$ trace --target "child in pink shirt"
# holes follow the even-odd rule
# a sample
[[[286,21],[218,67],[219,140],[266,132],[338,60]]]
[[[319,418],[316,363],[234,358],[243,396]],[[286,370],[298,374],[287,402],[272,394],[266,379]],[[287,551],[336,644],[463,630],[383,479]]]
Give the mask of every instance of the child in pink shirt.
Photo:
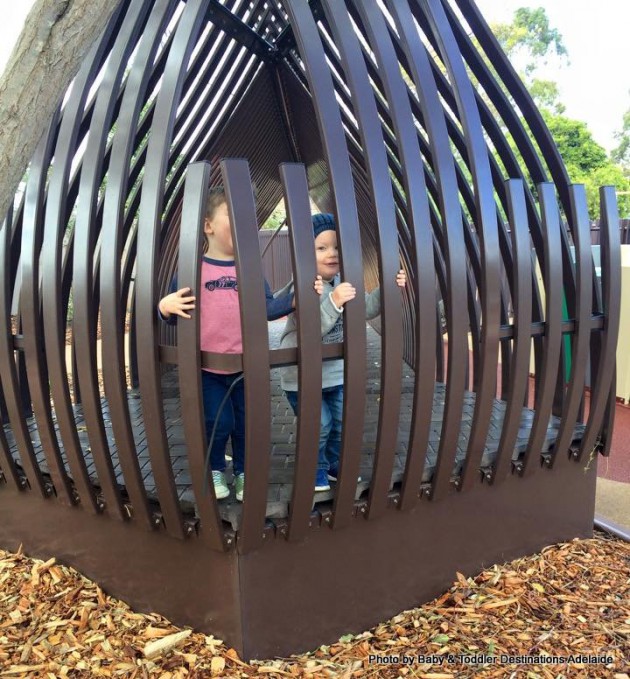
[[[234,250],[226,197],[222,186],[209,191],[204,224],[205,244],[202,264],[199,307],[200,311],[200,347],[202,351],[231,354],[242,354],[242,338]],[[242,502],[244,491],[245,424],[244,385],[241,372],[229,373],[225,371],[204,369],[201,373],[206,434],[209,442],[216,421],[216,429],[210,452],[210,463],[216,499],[224,499],[230,494],[225,474],[226,467],[225,448],[230,436],[232,441],[236,499]],[[169,294],[161,299],[158,306],[160,317],[168,323],[176,323],[177,315],[188,320],[197,300],[188,288],[178,289],[174,279]],[[274,298],[265,280],[268,319],[273,320],[286,315],[294,310],[294,298],[292,294]],[[219,408],[231,386],[229,399],[219,415]]]

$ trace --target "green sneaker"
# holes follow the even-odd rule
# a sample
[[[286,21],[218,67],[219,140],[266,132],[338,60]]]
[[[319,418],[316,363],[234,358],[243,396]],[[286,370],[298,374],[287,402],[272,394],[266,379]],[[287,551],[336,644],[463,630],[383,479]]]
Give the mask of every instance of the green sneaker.
[[[237,475],[235,481],[235,487],[236,499],[241,502],[243,501],[244,491],[244,484],[245,482],[244,477],[244,473],[240,473],[242,474]]]
[[[225,473],[221,471],[212,471],[212,478],[216,499],[219,500],[223,499],[229,496],[230,491],[226,481]]]

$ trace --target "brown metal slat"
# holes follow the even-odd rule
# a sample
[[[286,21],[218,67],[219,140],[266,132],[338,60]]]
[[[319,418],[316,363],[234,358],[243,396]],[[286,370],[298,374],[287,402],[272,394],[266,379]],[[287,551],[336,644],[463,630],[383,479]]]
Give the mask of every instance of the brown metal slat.
[[[5,480],[15,490],[26,488],[26,479],[21,480],[4,431],[4,424],[0,413],[0,452],[2,456],[0,467],[0,481]],[[8,244],[11,234],[12,209],[9,209],[7,216],[0,226],[0,262],[3,266],[0,283],[2,300],[0,302],[4,308],[8,304],[3,300],[9,295],[5,291],[9,286],[9,267],[5,265],[8,257]],[[35,468],[32,473],[34,486],[40,489],[40,493],[44,496],[43,487],[38,475],[39,469]],[[11,334],[11,317],[6,317],[3,308],[1,316],[5,329],[2,335],[6,333]],[[0,396],[4,406],[9,407],[6,402],[4,384],[0,377]],[[29,463],[28,457],[25,462]]]
[[[97,210],[98,196],[104,170],[104,152],[111,127],[116,99],[127,62],[150,9],[150,3],[143,0],[134,0],[130,5],[109,57],[95,103],[85,150],[80,180],[73,255],[73,299],[75,315],[73,321],[73,345],[75,349],[77,370],[73,373],[74,381],[80,388],[85,422],[91,450],[108,514],[121,521],[126,518],[105,431],[97,372],[96,341],[96,323],[98,306],[95,298],[94,275],[95,244],[98,237]]]
[[[298,540],[304,538],[307,532],[311,515],[318,455],[322,385],[322,352],[320,310],[320,300],[313,287],[317,271],[315,261],[312,226],[306,173],[303,165],[285,163],[280,166],[280,170],[289,227],[289,238],[294,277],[295,305],[299,312],[297,319],[298,357],[298,410],[294,481],[289,516],[288,540]]]
[[[559,210],[555,195],[554,185],[550,183],[538,184],[538,191],[545,242],[545,260],[543,268],[543,281],[545,293],[545,325],[544,348],[540,369],[541,377],[536,392],[534,406],[535,414],[526,451],[522,460],[517,463],[517,470],[524,475],[531,476],[540,469],[540,455],[545,439],[553,405],[556,377],[560,361],[560,353],[562,338],[562,306],[563,282],[562,261],[560,257],[560,232],[561,228]]]
[[[83,506],[93,513],[97,511],[94,489],[89,478],[83,453],[79,440],[70,396],[66,372],[65,343],[66,320],[63,299],[63,275],[69,276],[69,270],[63,266],[63,237],[66,225],[65,217],[68,207],[67,185],[81,125],[81,116],[89,90],[99,70],[109,37],[114,27],[112,20],[100,41],[96,43],[88,55],[81,70],[74,83],[71,95],[65,107],[55,150],[55,160],[50,178],[45,216],[44,237],[42,251],[42,268],[44,323],[44,339],[51,391],[55,406],[55,411],[64,448],[71,470],[72,478]]]
[[[458,110],[468,148],[469,163],[476,200],[476,231],[479,238],[482,261],[481,278],[479,282],[483,323],[480,334],[479,376],[475,373],[476,399],[468,446],[459,484],[461,491],[470,488],[472,484],[479,481],[478,472],[488,432],[496,387],[496,364],[498,353],[498,337],[500,302],[499,251],[496,212],[487,148],[471,81],[465,70],[463,61],[440,0],[429,0],[423,7],[440,47],[441,57],[447,69],[458,106]]]
[[[518,110],[512,105],[498,81],[461,25],[450,6],[446,5],[445,10],[449,17],[452,28],[458,40],[458,45],[469,67],[482,86],[486,95],[496,109],[514,140],[527,169],[536,183],[550,180],[548,175],[522,122],[519,118]],[[498,140],[505,151],[500,155],[510,177],[525,179],[517,162],[507,144],[503,133],[493,134],[489,130],[489,135],[495,145]],[[478,21],[474,21],[470,25],[473,29],[482,49],[487,49],[488,45],[486,38],[492,35],[485,24],[482,29]],[[458,5],[465,14],[467,20],[474,18],[483,21],[479,15],[473,16],[473,8],[458,1]],[[529,209],[531,202],[531,191],[525,186]],[[531,220],[533,212],[530,208],[529,213]],[[489,121],[495,120],[491,114]],[[499,53],[493,50],[495,56]],[[495,129],[499,129],[495,123]],[[511,156],[512,162],[508,162]]]
[[[549,459],[549,467],[562,466],[569,463],[568,447],[571,443],[581,404],[584,397],[586,369],[588,364],[588,356],[591,334],[590,322],[592,309],[592,292],[593,264],[590,241],[590,228],[586,195],[584,186],[569,186],[569,194],[574,228],[575,262],[577,289],[574,316],[577,326],[572,338],[571,357],[571,370],[561,422],[553,450],[553,454]]]
[[[403,43],[403,47],[412,72],[431,146],[433,165],[440,191],[440,210],[442,214],[445,243],[444,255],[448,279],[446,306],[447,324],[449,338],[446,399],[437,462],[432,481],[431,498],[438,499],[447,495],[454,466],[461,423],[468,353],[465,322],[466,258],[464,249],[463,226],[454,163],[445,122],[445,113],[438,98],[434,79],[425,49],[420,40],[412,14],[406,2],[387,2]]]
[[[156,103],[153,127],[160,130],[161,135],[151,135],[148,146],[138,224],[138,253],[135,289],[137,336],[138,373],[142,400],[142,407],[148,447],[160,505],[169,534],[180,539],[184,537],[183,523],[174,480],[164,422],[159,365],[156,300],[160,226],[160,217],[162,209],[163,186],[177,105],[181,95],[185,74],[182,64],[188,63],[205,19],[206,5],[200,0],[191,0],[184,8],[165,67],[162,85]]]
[[[561,157],[549,131],[529,92],[502,51],[496,39],[476,7],[467,0],[458,0],[459,6],[501,78],[528,124],[530,137],[535,139],[556,186],[565,215],[570,218],[571,214],[569,191],[569,178]],[[571,264],[567,231],[562,228],[560,250],[562,255],[564,278],[563,282],[564,292],[570,306],[575,297],[575,281]],[[558,401],[562,399],[562,387],[560,371],[558,377],[560,381],[555,388]],[[510,103],[505,108],[514,120],[514,107]],[[564,345],[561,343],[561,353],[564,358]],[[575,224],[570,224],[571,232],[575,231]],[[534,178],[535,183],[541,181]],[[553,409],[557,409],[556,402]],[[538,163],[538,158],[534,155]]]
[[[507,404],[497,452],[490,479],[494,485],[502,483],[512,470],[512,458],[520,424],[529,377],[529,365],[531,346],[531,337],[530,333],[532,310],[532,269],[529,227],[523,180],[512,179],[506,182],[508,206],[508,215],[511,231],[513,260],[512,281],[512,294],[514,318],[513,322],[514,332],[510,371],[510,381],[507,393]]]
[[[100,280],[102,346],[104,364],[112,369],[103,370],[104,388],[109,407],[112,428],[126,487],[135,519],[148,530],[154,527],[138,461],[127,400],[127,386],[125,374],[124,330],[126,317],[127,297],[125,293],[131,274],[131,267],[121,268],[124,246],[125,205],[129,186],[129,164],[135,140],[135,131],[145,95],[153,61],[172,11],[172,0],[158,0],[137,47],[137,53],[126,83],[114,137],[103,209],[103,224],[101,232],[102,251],[109,254],[102,258]]]
[[[534,183],[546,182],[550,171],[559,190],[565,214],[571,214],[567,191],[568,178],[549,133],[525,88],[501,49],[495,37],[475,5],[466,0],[458,0],[458,5],[488,58],[494,64],[501,79],[519,105],[517,109],[509,100],[482,58],[471,48],[467,48],[467,54],[477,56],[469,63],[506,125],[519,150]],[[544,248],[540,222],[533,205],[528,196],[528,212],[530,220],[532,238],[542,267],[544,264]],[[541,135],[544,139],[545,148],[543,156],[548,165],[545,169],[531,141],[532,135],[539,144]],[[572,295],[575,283],[570,272],[565,272],[565,294]],[[568,243],[562,230],[562,249],[563,265],[568,268]],[[542,342],[538,340],[534,342],[535,361],[538,369],[541,361]],[[534,321],[543,318],[537,294],[534,299]],[[530,126],[531,132],[526,131],[518,114],[519,109]],[[457,22],[453,21],[459,33],[464,34]],[[531,126],[535,119],[536,129]]]
[[[210,548],[221,551],[226,549],[225,537],[212,483],[207,483],[205,465],[207,445],[202,399],[200,345],[200,304],[198,303],[191,319],[181,319],[178,323],[178,343],[177,352],[182,418],[191,478],[200,522],[198,535]],[[206,212],[206,201],[211,167],[209,163],[197,163],[189,166],[186,179],[180,235],[178,275],[178,287],[183,288],[188,283],[196,299],[200,300],[199,294],[201,271],[201,240]]]
[[[365,308],[361,246],[353,179],[339,107],[336,101],[329,68],[326,62],[316,23],[309,6],[299,0],[288,0],[285,4],[303,61],[315,109],[319,132],[325,152],[333,195],[343,278],[355,286],[358,295],[344,311],[344,345],[346,352],[344,367],[344,386],[343,427],[339,475],[334,503],[332,524],[335,529],[348,525],[353,518],[356,481],[359,470],[365,407],[366,353]]]
[[[619,221],[614,187],[607,186],[600,189],[602,276],[602,301],[605,318],[605,323],[602,335],[598,369],[591,392],[590,408],[587,427],[578,452],[573,456],[578,462],[585,454],[590,455],[594,448],[602,427],[607,404],[612,402],[611,386],[614,381],[616,358],[616,350],[619,327],[619,318],[621,310],[621,252],[619,238]]]
[[[263,533],[266,511],[271,442],[271,415],[270,411],[271,395],[269,373],[269,345],[263,275],[258,242],[258,229],[255,204],[248,163],[242,159],[227,159],[220,162],[224,182],[233,236],[237,273],[243,347],[243,370],[245,377],[245,483],[242,522],[237,539],[237,548],[241,554],[260,548],[264,540]]]
[[[62,459],[56,434],[54,428],[45,355],[40,343],[43,336],[43,322],[40,295],[40,253],[43,236],[43,220],[45,187],[59,122],[59,112],[57,110],[34,155],[25,191],[25,207],[21,246],[22,258],[22,285],[20,293],[20,305],[23,336],[23,350],[34,415],[40,440],[57,497],[63,504],[69,505],[73,503],[71,483]]]
[[[360,48],[346,9],[337,3],[324,0],[324,8],[329,17],[333,35],[345,66],[345,72],[353,101],[366,163],[373,204],[376,212],[382,327],[381,379],[380,402],[374,469],[369,492],[367,518],[375,518],[383,514],[387,505],[396,448],[401,396],[402,366],[402,352],[403,348],[401,291],[396,288],[395,277],[400,268],[394,200],[382,133],[374,96]]]
[[[45,497],[47,493],[45,485],[32,444],[25,417],[21,407],[21,401],[13,343],[11,316],[11,303],[14,281],[11,281],[10,245],[13,217],[13,211],[9,210],[7,217],[0,227],[0,321],[2,328],[0,335],[0,363],[1,385],[11,426],[18,448],[21,464],[31,489]],[[7,457],[7,476],[14,479],[12,465],[8,463],[10,453]]]
[[[513,99],[527,123],[532,136],[536,141],[560,195],[560,199],[566,214],[570,213],[568,197],[568,175],[559,153],[540,112],[535,105],[528,90],[505,55],[493,33],[481,14],[475,3],[470,0],[457,0],[457,5],[479,42],[487,57],[497,71],[499,78]],[[533,178],[536,184],[546,182],[546,177],[543,181],[535,176]],[[535,152],[529,155],[529,159],[540,158]],[[523,142],[528,135],[522,135]]]
[[[611,387],[604,417],[604,423],[600,435],[600,442],[603,437],[603,446],[600,450],[600,454],[604,457],[608,457],[610,453],[612,445],[613,433],[616,405],[616,382],[617,378],[615,369],[611,383]]]

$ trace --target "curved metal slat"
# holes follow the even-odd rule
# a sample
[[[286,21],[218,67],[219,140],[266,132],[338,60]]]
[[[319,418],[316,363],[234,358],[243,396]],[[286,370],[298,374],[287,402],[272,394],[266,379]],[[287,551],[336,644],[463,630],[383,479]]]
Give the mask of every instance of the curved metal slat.
[[[64,504],[72,504],[72,489],[61,455],[53,422],[45,354],[40,344],[43,333],[43,322],[40,295],[40,252],[43,236],[44,195],[47,175],[55,144],[59,121],[59,110],[53,116],[49,128],[42,138],[33,158],[25,192],[25,210],[21,245],[22,259],[22,285],[20,293],[21,320],[24,339],[24,355],[34,415],[40,440],[57,497]]]
[[[497,71],[501,80],[516,103],[541,151],[554,182],[557,187],[561,202],[566,214],[570,213],[570,203],[568,197],[568,189],[569,181],[567,172],[557,148],[543,120],[540,112],[536,107],[526,87],[507,58],[494,35],[473,1],[469,0],[457,0],[458,7],[479,41],[486,55]],[[529,153],[528,158],[533,161],[536,155]],[[543,183],[537,177],[533,177],[536,184]]]
[[[3,428],[0,428],[0,481],[6,480],[9,485],[16,490],[21,488],[22,484],[20,481],[19,475],[10,451],[10,447]]]
[[[511,358],[509,387],[507,393],[507,404],[497,454],[492,473],[492,482],[496,484],[503,482],[512,468],[512,457],[518,433],[529,377],[529,364],[531,345],[530,333],[532,310],[532,273],[530,239],[523,183],[522,180],[508,180],[506,184],[511,232],[514,267],[512,271],[512,296],[514,312],[514,343]]]
[[[289,540],[300,540],[306,536],[313,504],[313,492],[318,455],[322,385],[322,371],[316,368],[322,364],[322,350],[319,299],[312,289],[317,270],[315,263],[312,226],[306,174],[303,165],[285,163],[280,168],[288,220],[296,305],[299,312],[297,319],[298,359],[298,384],[299,400],[298,408],[294,482],[290,506],[288,536]]]
[[[386,508],[396,450],[401,393],[402,367],[402,318],[401,295],[395,283],[396,274],[400,268],[393,196],[382,132],[374,98],[356,36],[345,8],[337,3],[324,0],[324,7],[331,20],[331,27],[342,58],[358,122],[362,145],[367,167],[372,199],[376,211],[382,326],[382,346],[380,403],[374,466],[369,495],[367,518],[379,517]]]
[[[221,160],[221,170],[224,182],[233,236],[237,273],[243,347],[243,370],[245,378],[245,484],[242,522],[238,537],[237,547],[242,554],[260,547],[263,541],[263,528],[265,524],[271,443],[271,416],[270,411],[271,395],[269,373],[269,345],[262,264],[260,257],[256,211],[248,163],[241,159]]]
[[[602,301],[605,318],[597,373],[592,380],[589,415],[586,429],[578,453],[574,457],[577,461],[581,460],[585,452],[588,456],[595,447],[597,438],[602,427],[607,404],[613,397],[610,389],[615,377],[616,350],[619,328],[619,319],[621,308],[621,252],[619,238],[619,221],[614,187],[607,186],[600,189],[600,198],[601,230],[600,234],[602,262]]]
[[[487,56],[497,71],[502,82],[517,105],[530,130],[530,135],[535,139],[555,185],[565,214],[570,220],[571,212],[568,174],[556,145],[539,111],[536,107],[529,92],[502,50],[496,38],[482,17],[477,7],[468,0],[458,0],[458,6],[478,39]],[[562,258],[564,276],[563,283],[565,296],[573,301],[575,297],[575,282],[571,261],[567,231],[562,228],[560,250]],[[513,112],[509,114],[513,120],[516,118],[516,126],[520,125]],[[575,225],[569,222],[569,226],[572,232],[576,229]],[[536,185],[542,181],[534,176],[533,180]],[[507,109],[514,108],[507,105]]]
[[[205,471],[205,462],[207,446],[202,398],[200,347],[200,304],[190,320],[181,320],[178,324],[178,369],[180,386],[182,418],[191,478],[196,501],[198,515],[200,519],[199,536],[210,548],[225,551],[224,534],[212,483],[208,487]],[[207,191],[211,169],[209,163],[199,163],[188,166],[182,216],[182,224],[186,226],[180,232],[178,288],[186,287],[188,283],[196,298],[200,300],[199,292],[201,269],[201,239],[206,211]]]
[[[460,45],[473,71],[499,113],[518,149],[534,184],[548,181],[548,173],[532,143],[533,135],[545,150],[544,158],[558,187],[565,213],[570,216],[570,201],[568,197],[568,177],[550,134],[535,108],[528,93],[503,53],[494,36],[475,6],[466,0],[458,2],[461,10],[491,62],[499,66],[497,70],[504,83],[519,104],[519,108],[530,126],[535,117],[536,124],[532,134],[526,131],[513,102],[509,100],[484,61],[474,48],[456,19],[452,18],[451,23],[460,38]],[[540,263],[544,267],[544,248],[540,222],[527,190],[529,216],[533,241]],[[575,285],[565,229],[561,231],[562,237],[562,257],[565,270],[564,289],[568,299],[574,301]],[[490,135],[504,162],[508,161],[507,167],[511,177],[515,177],[513,164],[502,149],[506,147],[505,136],[500,131]],[[542,341],[537,338],[534,343],[535,360],[537,365],[541,363]],[[534,298],[534,320],[543,320],[537,294]],[[488,118],[492,129],[496,127],[492,113]],[[541,373],[537,370],[537,382]]]
[[[112,369],[103,370],[104,388],[109,407],[110,418],[126,487],[132,506],[133,515],[145,528],[152,529],[153,525],[136,451],[127,398],[127,387],[125,375],[124,333],[127,297],[126,292],[131,276],[131,264],[135,259],[135,249],[130,245],[127,249],[129,266],[121,266],[125,241],[125,233],[135,211],[131,206],[125,220],[125,204],[130,183],[128,168],[136,138],[135,131],[151,74],[151,68],[165,28],[174,10],[174,1],[160,0],[155,5],[138,46],[133,65],[128,77],[117,122],[117,128],[112,145],[112,154],[103,209],[103,224],[101,232],[101,248],[108,256],[102,258],[100,280],[102,346],[103,363]]]
[[[325,152],[334,202],[343,278],[355,285],[357,296],[344,310],[344,385],[343,428],[339,475],[334,503],[333,528],[341,528],[351,521],[354,509],[354,498],[360,461],[365,406],[366,354],[365,307],[359,226],[352,174],[339,110],[316,24],[309,7],[300,0],[287,0],[286,7],[304,65],[313,99],[320,135]]]
[[[138,250],[136,282],[135,286],[137,331],[136,343],[142,342],[142,350],[137,346],[139,383],[142,397],[142,408],[149,452],[161,509],[168,533],[177,538],[184,538],[182,519],[171,465],[161,397],[156,306],[157,277],[160,227],[164,178],[166,174],[168,154],[177,106],[185,77],[185,69],[181,66],[188,63],[204,20],[206,7],[202,0],[190,0],[183,11],[166,65],[161,89],[158,95],[153,123],[154,128],[160,130],[160,135],[152,135],[149,140],[138,223],[138,241],[142,247]]]
[[[431,56],[428,54],[432,74],[435,79],[439,94],[446,104],[445,111],[445,121],[449,137],[465,163],[468,163],[468,154],[465,139],[452,117],[452,113],[448,112],[447,107],[456,112],[458,108],[451,88],[442,72]],[[478,242],[464,213],[463,220],[466,249],[474,274],[474,280],[480,280],[481,272],[480,252]],[[462,209],[466,209],[471,214],[475,214],[475,198],[468,180],[459,164],[455,162],[455,170],[457,177],[457,186],[463,202]],[[388,26],[388,31],[394,42],[398,57],[405,68],[409,70],[409,65],[406,59],[404,52],[396,40],[392,29]],[[419,124],[423,126],[423,118],[417,101],[408,91],[406,95],[411,103],[413,114],[417,119]],[[439,197],[433,177],[429,171],[427,178],[427,185],[434,200],[439,203]],[[421,152],[427,158],[431,157],[430,148],[421,133],[417,134]],[[423,15],[416,10],[415,18],[423,19]],[[470,297],[477,286],[468,289],[468,293]],[[371,78],[376,79],[377,75],[371,72]]]
[[[482,276],[479,282],[483,322],[479,339],[480,345],[479,364],[475,374],[476,398],[470,436],[459,487],[464,490],[478,480],[477,473],[484,450],[490,422],[496,382],[496,363],[498,352],[498,337],[500,302],[499,254],[498,235],[492,183],[487,149],[472,86],[443,9],[439,0],[428,0],[425,10],[441,49],[442,58],[450,76],[468,149],[470,167],[476,200],[476,231],[479,237],[482,260]]]
[[[558,433],[553,449],[553,455],[550,459],[550,466],[567,464],[570,457],[566,454],[571,443],[581,403],[584,396],[585,380],[591,334],[590,322],[592,309],[592,291],[593,263],[590,244],[590,228],[585,190],[583,186],[572,186],[569,188],[572,213],[572,221],[575,226],[574,233],[577,294],[574,317],[577,327],[573,338],[571,356],[571,370],[564,408]]]
[[[448,281],[446,308],[448,335],[447,393],[437,461],[432,482],[431,499],[439,499],[448,492],[454,465],[462,413],[468,352],[466,333],[465,293],[466,287],[466,269],[462,217],[458,199],[457,181],[442,107],[439,101],[429,61],[416,29],[413,17],[406,3],[389,2],[388,7],[396,23],[397,29],[404,42],[404,49],[411,68],[431,146],[433,165],[440,191],[440,206],[444,227],[445,244],[444,255],[447,269]]]
[[[612,447],[613,433],[616,405],[616,368],[615,373],[612,378],[608,401],[606,407],[606,411],[604,417],[604,424],[601,431],[600,439],[603,439],[603,446],[601,447],[600,454],[604,457],[608,457]]]
[[[10,279],[11,270],[10,253],[10,245],[12,226],[12,213],[10,209],[7,218],[0,227],[0,324],[2,328],[0,335],[0,362],[1,386],[4,396],[11,426],[17,445],[21,463],[31,489],[43,496],[47,494],[44,482],[33,447],[24,414],[22,410],[20,390],[15,359],[11,318],[11,304],[13,283]],[[9,479],[13,477],[13,465],[7,463]]]
[[[430,210],[420,155],[416,152],[418,140],[407,92],[387,29],[383,15],[374,5],[356,2],[355,6],[365,25],[370,43],[376,54],[398,143],[398,148],[404,172],[403,177],[412,232],[414,272],[412,279],[416,298],[415,311],[415,376],[410,439],[401,492],[400,506],[402,510],[409,510],[416,504],[425,464],[433,403],[433,376],[435,372],[435,354],[432,343],[437,333],[435,287],[435,270],[433,254],[433,240],[430,227]]]
[[[521,469],[525,475],[531,476],[540,469],[540,455],[545,439],[553,405],[555,382],[558,372],[561,350],[562,334],[561,330],[562,316],[562,302],[563,288],[562,263],[559,257],[561,244],[560,235],[561,228],[559,211],[555,196],[554,187],[551,183],[538,184],[538,189],[545,240],[545,263],[543,269],[543,279],[545,294],[545,325],[544,350],[540,368],[541,376],[534,403],[535,414],[526,451],[523,460],[517,464],[517,468]]]
[[[93,513],[97,510],[93,487],[91,485],[78,436],[67,382],[65,350],[65,335],[66,317],[63,300],[64,277],[68,286],[69,271],[63,264],[63,237],[67,222],[65,216],[68,209],[70,195],[66,189],[72,161],[76,150],[82,112],[92,83],[98,72],[114,23],[118,9],[100,41],[96,43],[86,59],[84,66],[75,80],[71,95],[65,107],[55,152],[55,162],[52,167],[46,208],[42,259],[44,322],[44,335],[51,390],[63,445],[70,467],[73,480],[83,506]]]
[[[493,75],[490,69],[457,19],[451,7],[447,4],[445,9],[462,54],[474,75],[479,81],[486,95],[498,112],[501,120],[508,130],[517,147],[525,165],[535,183],[548,181],[549,177],[538,154],[519,117],[518,112],[509,101],[498,80]],[[495,145],[497,141],[501,144],[502,150],[500,156],[510,177],[517,178],[522,177],[522,171],[506,140],[505,134],[501,132],[496,120],[487,107],[480,107],[488,111],[488,123],[484,127]],[[470,25],[484,50],[489,46],[485,39],[488,34],[475,19],[480,17],[472,14],[472,7],[466,3],[460,7],[465,14],[469,8],[471,13],[465,15],[467,20],[474,18]],[[530,188],[525,186],[527,198],[531,196]],[[505,56],[500,52],[502,61]]]
[[[521,177],[521,171],[516,162],[511,149],[501,132],[494,116],[478,92],[473,90],[474,99],[479,110],[481,121],[493,144],[495,151],[509,170],[509,177]],[[439,92],[447,107],[456,112],[458,108],[454,95],[438,64],[433,61],[432,66]],[[476,280],[481,282],[481,266],[479,249],[469,224],[465,221],[466,246]],[[473,335],[474,382],[475,388],[478,381],[479,367],[479,327],[477,305],[472,305],[471,292],[477,288],[469,287],[469,307],[474,310],[475,323],[470,324]],[[497,214],[500,253],[506,270],[511,270],[512,260],[509,245],[509,239],[498,205]],[[447,124],[449,135],[464,162],[469,164],[465,138],[454,121],[447,117]],[[489,154],[490,169],[494,188],[505,211],[506,201],[503,183],[503,175],[493,154]],[[467,210],[473,215],[476,211],[474,197],[461,168],[457,164],[458,186]],[[469,40],[453,17],[452,12],[448,6],[443,6],[449,17],[450,24],[461,48],[461,38]],[[438,45],[422,14],[416,8],[415,15],[421,26],[428,31],[428,39],[437,51]],[[507,317],[507,302],[502,293],[500,300],[502,317]],[[507,374],[509,356],[505,355],[503,362],[503,370]],[[506,389],[509,382],[506,376],[502,386]],[[505,342],[502,350],[504,354],[509,353]],[[537,215],[532,207],[530,216]],[[531,202],[531,194],[527,189],[527,195]]]
[[[96,324],[98,305],[93,293],[94,249],[97,236],[97,211],[98,193],[103,173],[103,157],[108,134],[111,128],[116,97],[126,65],[137,38],[142,29],[151,4],[146,0],[136,0],[130,4],[121,30],[111,51],[95,103],[82,167],[76,218],[73,260],[73,300],[75,317],[73,321],[73,343],[76,353],[77,371],[73,373],[81,389],[83,410],[91,450],[108,513],[119,521],[126,518],[105,432],[97,373],[96,340]]]
[[[34,453],[28,432],[24,432],[25,427],[17,396],[11,317],[10,288],[11,288],[9,258],[12,216],[12,210],[9,209],[7,216],[0,226],[0,266],[2,267],[0,275],[0,318],[4,327],[0,335],[0,364],[3,376],[0,380],[0,398],[7,409],[20,455],[20,460],[32,487],[44,497],[45,491],[43,480]],[[16,490],[27,486],[21,480],[4,431],[4,423],[0,415],[0,452],[2,456],[0,467],[3,472],[3,478]]]

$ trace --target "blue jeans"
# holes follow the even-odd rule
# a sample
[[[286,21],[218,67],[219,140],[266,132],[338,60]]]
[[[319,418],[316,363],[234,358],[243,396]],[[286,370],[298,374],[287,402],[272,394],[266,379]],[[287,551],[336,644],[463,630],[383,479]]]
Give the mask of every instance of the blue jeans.
[[[224,471],[226,467],[225,451],[228,440],[231,436],[232,443],[234,475],[244,473],[245,423],[244,381],[241,379],[233,388],[218,418],[215,435],[210,452],[210,466],[213,471]],[[204,414],[207,442],[210,443],[210,439],[219,408],[230,386],[240,377],[243,373],[225,374],[219,374],[202,370],[202,389]]]
[[[332,387],[322,389],[322,400],[320,420],[319,446],[318,457],[318,470],[338,469],[339,463],[342,426],[343,396],[343,384]],[[286,396],[296,415],[298,414],[299,393],[295,391],[285,391]]]

